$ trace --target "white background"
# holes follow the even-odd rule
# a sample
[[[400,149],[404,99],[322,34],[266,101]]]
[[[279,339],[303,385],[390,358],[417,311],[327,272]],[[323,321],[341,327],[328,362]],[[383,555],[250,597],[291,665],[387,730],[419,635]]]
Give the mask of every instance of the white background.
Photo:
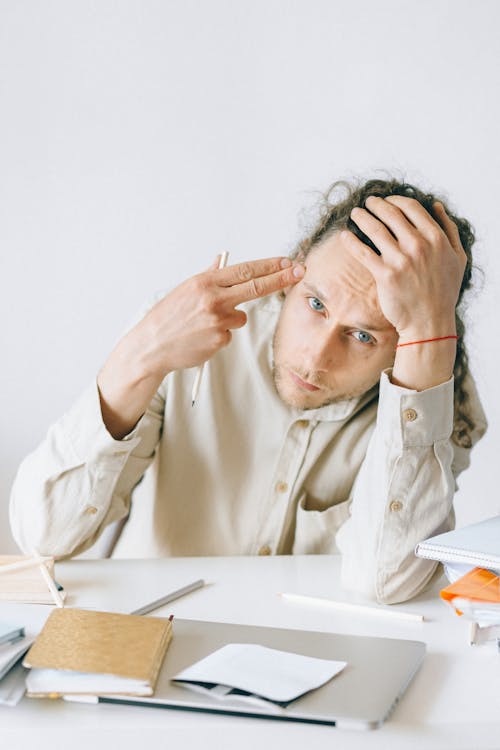
[[[379,175],[384,169],[446,194],[458,212],[470,219],[477,229],[476,259],[485,276],[470,304],[468,342],[473,369],[490,424],[489,432],[474,452],[472,468],[462,479],[457,501],[459,524],[500,512],[496,465],[500,431],[497,375],[499,365],[498,304],[500,293],[498,178],[500,4],[494,0],[202,0],[52,0],[0,0],[0,295],[2,372],[0,394],[0,552],[15,551],[8,529],[8,497],[16,467],[95,374],[122,330],[155,290],[169,287],[207,266],[220,250],[230,250],[232,261],[288,252],[302,235],[318,192],[340,177]]]

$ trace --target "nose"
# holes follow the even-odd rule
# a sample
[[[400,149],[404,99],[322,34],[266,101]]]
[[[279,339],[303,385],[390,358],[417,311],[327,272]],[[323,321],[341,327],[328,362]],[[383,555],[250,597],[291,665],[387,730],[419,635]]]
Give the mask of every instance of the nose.
[[[340,348],[339,333],[336,329],[327,331],[321,330],[309,336],[305,350],[304,363],[308,370],[316,372],[328,372],[337,361],[340,355]]]

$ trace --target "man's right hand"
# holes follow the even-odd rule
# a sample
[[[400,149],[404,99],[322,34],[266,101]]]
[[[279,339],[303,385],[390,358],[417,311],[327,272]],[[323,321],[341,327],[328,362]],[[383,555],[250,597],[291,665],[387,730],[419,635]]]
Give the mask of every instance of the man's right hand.
[[[274,258],[248,262],[220,269],[210,270],[190,278],[164,297],[149,313],[138,326],[137,333],[140,339],[148,371],[162,378],[171,371],[200,365],[231,341],[231,330],[240,328],[246,324],[246,313],[235,308],[241,303],[264,296],[294,284],[303,276],[303,266],[293,265],[288,258]]]
[[[231,330],[245,326],[246,314],[236,308],[241,303],[262,297],[295,284],[304,276],[304,267],[293,263],[287,258],[279,257],[241,263],[221,269],[212,269],[188,279],[158,302],[149,312],[119,343],[108,359],[98,377],[102,414],[107,430],[118,440],[130,432],[145,411],[164,377],[171,371],[200,365],[231,341]]]

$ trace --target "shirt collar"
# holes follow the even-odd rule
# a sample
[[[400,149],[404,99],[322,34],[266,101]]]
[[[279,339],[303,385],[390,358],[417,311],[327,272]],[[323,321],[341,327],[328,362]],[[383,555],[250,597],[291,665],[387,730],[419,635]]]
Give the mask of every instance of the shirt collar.
[[[315,409],[304,410],[290,409],[297,419],[306,419],[310,421],[320,421],[329,422],[344,421],[350,417],[377,396],[379,388],[378,383],[368,391],[358,397],[344,400]]]

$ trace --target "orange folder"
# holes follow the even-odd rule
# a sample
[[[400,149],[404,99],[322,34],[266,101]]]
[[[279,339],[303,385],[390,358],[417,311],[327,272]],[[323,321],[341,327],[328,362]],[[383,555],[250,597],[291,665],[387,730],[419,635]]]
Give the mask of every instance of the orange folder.
[[[486,569],[480,568],[474,568],[456,581],[445,588],[440,593],[441,597],[446,601],[451,602],[455,597],[459,597],[477,601],[500,603],[500,580],[499,576]]]

